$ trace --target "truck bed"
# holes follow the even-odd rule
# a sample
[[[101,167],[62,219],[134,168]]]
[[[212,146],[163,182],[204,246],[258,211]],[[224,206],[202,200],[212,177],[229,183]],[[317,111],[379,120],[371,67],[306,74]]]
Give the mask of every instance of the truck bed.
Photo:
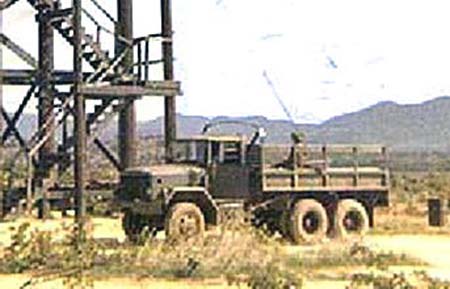
[[[305,156],[300,165],[291,157],[296,154],[297,147],[266,147],[259,152],[262,160],[259,164],[260,183],[263,192],[273,192],[277,191],[292,192],[296,191],[300,192],[329,191],[335,192],[379,191],[389,191],[389,171],[386,165],[387,158],[386,149],[381,146],[369,146],[331,145],[327,146],[300,147],[300,152],[305,149]]]

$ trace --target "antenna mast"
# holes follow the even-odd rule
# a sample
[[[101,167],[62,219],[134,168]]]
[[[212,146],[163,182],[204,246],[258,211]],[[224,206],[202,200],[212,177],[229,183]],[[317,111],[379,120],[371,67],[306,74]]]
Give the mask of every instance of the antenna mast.
[[[284,112],[287,117],[291,122],[292,126],[296,129],[297,129],[295,126],[295,122],[289,110],[278,93],[266,70],[263,71],[263,76],[270,87],[274,96],[275,97],[282,108]]]

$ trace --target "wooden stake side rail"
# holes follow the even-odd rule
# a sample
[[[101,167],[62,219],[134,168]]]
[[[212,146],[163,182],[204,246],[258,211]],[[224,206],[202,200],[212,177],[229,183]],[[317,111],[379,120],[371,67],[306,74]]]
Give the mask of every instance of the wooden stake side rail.
[[[310,153],[320,153],[324,151],[328,154],[352,154],[355,149],[362,155],[378,154],[380,155],[387,154],[387,149],[385,145],[379,144],[307,144],[305,149]],[[287,144],[285,145],[277,145],[277,147],[281,147],[288,148],[292,147],[292,145]],[[271,148],[271,145],[267,145],[267,147]]]
[[[385,186],[361,186],[357,187],[339,186],[315,187],[317,186],[303,186],[295,188],[296,187],[287,187],[281,186],[283,187],[263,187],[263,193],[275,193],[279,192],[283,193],[288,192],[300,192],[298,193],[305,192],[337,192],[335,193],[344,192],[385,192],[389,191],[389,187]]]
[[[388,190],[389,171],[387,165],[387,151],[384,146],[374,145],[320,145],[311,146],[299,145],[280,148],[280,146],[267,146],[262,152],[261,158],[262,162],[260,177],[261,176],[262,190],[271,192],[280,191],[297,191],[301,192],[316,191],[362,191],[367,190],[384,191]],[[338,157],[343,157],[347,160],[345,164],[331,166],[333,156]],[[368,155],[370,155],[377,160],[375,164],[365,165],[359,164]],[[286,153],[290,151],[288,160],[279,159],[287,156]]]
[[[335,190],[338,188],[346,188],[343,190],[354,189],[361,190],[365,187],[380,189],[384,189],[387,185],[388,174],[387,170],[376,168],[359,168],[356,170],[351,167],[347,168],[329,168],[328,170],[308,169],[298,169],[294,170],[284,169],[263,169],[261,177],[262,177],[263,190],[277,190],[281,187],[287,189],[307,191],[311,189],[318,189],[326,188],[330,190]],[[358,181],[354,182],[356,176]]]
[[[282,168],[274,168],[264,169],[263,171],[265,176],[290,176],[296,174],[302,176],[318,176],[324,174],[335,176],[351,176],[355,173],[355,169],[352,167],[337,167],[335,168],[329,168],[325,170],[316,169],[312,168],[299,168],[295,170],[286,169]],[[385,172],[383,169],[376,167],[357,167],[356,172],[361,176],[381,176],[385,174]]]

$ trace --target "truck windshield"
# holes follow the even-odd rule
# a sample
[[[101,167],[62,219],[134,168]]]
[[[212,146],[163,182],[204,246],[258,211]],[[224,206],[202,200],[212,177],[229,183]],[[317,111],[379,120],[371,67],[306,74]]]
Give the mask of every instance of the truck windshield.
[[[208,146],[206,141],[190,140],[184,140],[178,141],[174,144],[174,152],[175,162],[184,163],[193,163],[201,165],[205,165],[207,160],[207,148]]]
[[[243,147],[242,145],[242,141],[231,140],[203,139],[184,139],[182,140],[178,140],[174,146],[174,152],[175,162],[182,163],[190,163],[197,164],[202,166],[213,163],[241,163],[241,156]]]

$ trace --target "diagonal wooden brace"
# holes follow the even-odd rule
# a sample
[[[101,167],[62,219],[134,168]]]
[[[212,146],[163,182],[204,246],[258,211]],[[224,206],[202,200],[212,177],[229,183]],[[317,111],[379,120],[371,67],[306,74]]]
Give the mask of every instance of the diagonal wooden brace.
[[[96,138],[94,139],[94,143],[100,150],[111,163],[118,171],[121,171],[121,168],[120,163],[118,159],[115,155],[107,146],[102,143],[100,139]]]
[[[7,113],[3,107],[1,107],[1,113],[3,117],[9,128],[11,128],[12,132],[13,132],[15,137],[19,143],[21,147],[24,151],[26,151],[28,150],[27,145],[24,139],[21,135],[12,121],[9,117]]]
[[[37,86],[36,84],[33,84],[28,91],[26,95],[23,99],[22,102],[10,121],[11,121],[8,125],[3,135],[2,134],[1,142],[4,143],[6,142],[13,131],[16,127],[18,121],[28,103],[32,96]]]
[[[38,63],[37,61],[31,54],[24,50],[24,49],[14,42],[3,33],[0,33],[0,43],[7,47],[9,49],[25,62],[32,67],[36,69],[38,68]]]
[[[5,0],[0,2],[0,10],[3,10],[8,8],[17,2],[19,1],[17,0]]]

